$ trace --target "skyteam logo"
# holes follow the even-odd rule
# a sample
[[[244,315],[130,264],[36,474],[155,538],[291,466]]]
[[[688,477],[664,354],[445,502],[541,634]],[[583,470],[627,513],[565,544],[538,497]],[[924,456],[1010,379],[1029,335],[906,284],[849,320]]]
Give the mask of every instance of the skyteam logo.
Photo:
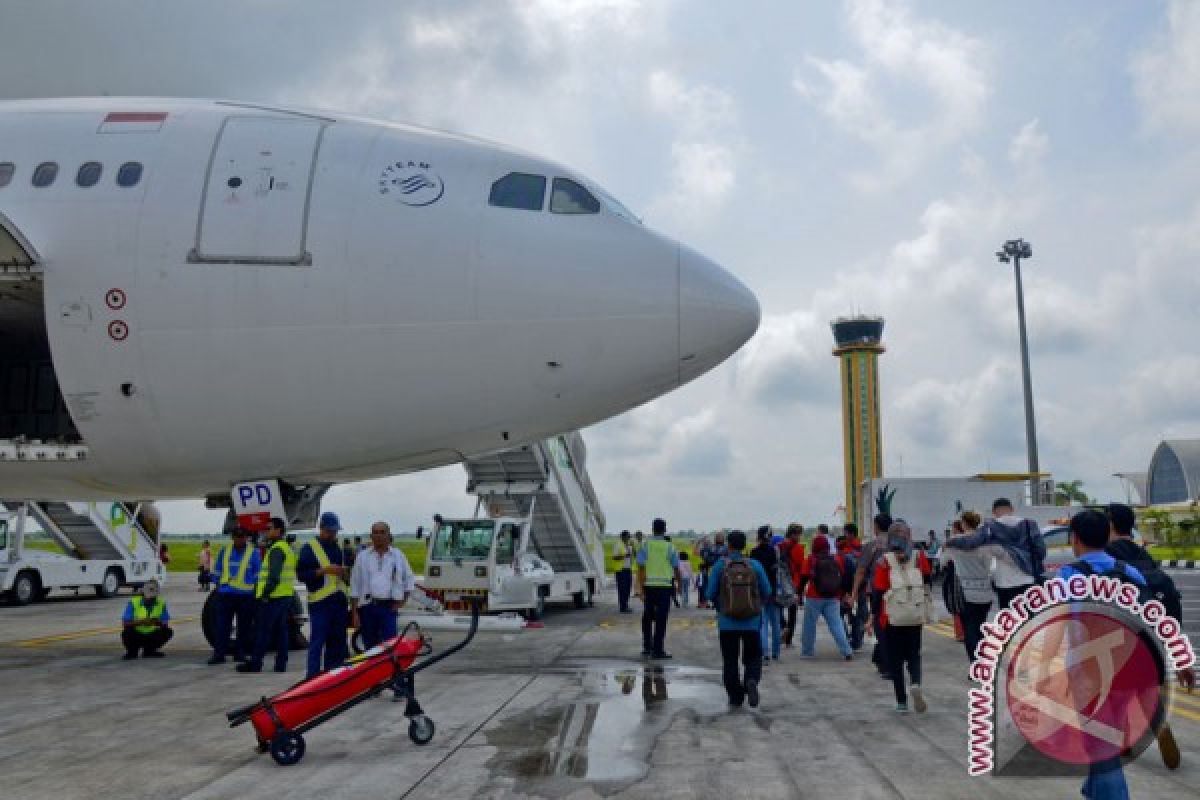
[[[379,194],[391,197],[403,204],[415,207],[431,205],[440,199],[444,191],[444,185],[440,176],[433,172],[429,163],[416,161],[397,161],[385,167],[378,180]]]

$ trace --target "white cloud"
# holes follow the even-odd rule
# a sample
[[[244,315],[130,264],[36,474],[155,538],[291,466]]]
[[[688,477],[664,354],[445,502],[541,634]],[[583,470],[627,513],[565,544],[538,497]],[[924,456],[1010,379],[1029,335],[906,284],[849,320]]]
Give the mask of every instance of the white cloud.
[[[830,346],[827,342],[829,329],[827,322],[818,320],[811,311],[797,311],[786,315],[769,315],[764,318],[756,335],[735,358],[735,379],[739,390],[752,401],[769,409],[836,400],[838,385],[837,374],[830,371]]]
[[[1148,127],[1159,132],[1189,135],[1200,129],[1200,66],[1200,5],[1190,0],[1172,0],[1168,9],[1166,29],[1131,60],[1131,68]]]
[[[1040,128],[1039,121],[1035,118],[1024,124],[1015,136],[1010,144],[1008,155],[1011,162],[1018,167],[1027,169],[1037,167],[1049,149],[1049,138]]]
[[[792,85],[805,87],[804,97],[815,97],[820,109],[842,130],[873,147],[882,162],[878,168],[856,171],[851,176],[855,186],[868,191],[884,190],[908,178],[980,126],[990,90],[987,73],[988,52],[982,41],[936,21],[914,17],[907,3],[878,0],[846,0],[847,16],[851,36],[861,52],[859,61],[808,56],[806,63],[823,77],[828,88],[822,93],[811,89],[803,77]]]

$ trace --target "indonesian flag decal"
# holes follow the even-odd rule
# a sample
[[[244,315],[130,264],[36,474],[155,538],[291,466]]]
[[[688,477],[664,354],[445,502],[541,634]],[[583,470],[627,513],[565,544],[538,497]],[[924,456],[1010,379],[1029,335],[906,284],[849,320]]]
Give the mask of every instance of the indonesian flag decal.
[[[166,112],[110,112],[106,116],[98,129],[98,133],[155,133],[159,131],[168,116]]]

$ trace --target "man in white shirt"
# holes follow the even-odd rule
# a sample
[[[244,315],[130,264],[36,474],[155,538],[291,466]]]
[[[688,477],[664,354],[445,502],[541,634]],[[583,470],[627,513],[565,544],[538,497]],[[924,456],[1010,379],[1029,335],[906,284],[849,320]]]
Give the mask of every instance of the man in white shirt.
[[[360,553],[354,564],[351,580],[352,625],[361,632],[364,648],[368,649],[397,635],[396,612],[404,606],[415,585],[415,579],[404,554],[392,546],[390,528],[386,522],[379,521],[372,525],[370,534],[372,547]]]

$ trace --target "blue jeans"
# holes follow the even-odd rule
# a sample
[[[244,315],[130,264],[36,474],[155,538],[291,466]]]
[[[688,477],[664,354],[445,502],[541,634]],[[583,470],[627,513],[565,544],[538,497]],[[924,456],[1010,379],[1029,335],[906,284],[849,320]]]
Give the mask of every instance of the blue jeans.
[[[278,671],[286,670],[290,642],[289,631],[289,616],[294,598],[284,597],[259,602],[255,623],[255,643],[250,662],[251,666],[261,669],[268,645],[274,643],[276,650],[274,667]]]
[[[1081,789],[1082,796],[1088,800],[1129,800],[1130,796],[1123,771],[1121,762],[1119,758],[1111,761],[1104,761],[1090,766],[1088,775]]]
[[[817,618],[824,617],[840,653],[844,656],[850,655],[852,651],[847,639],[840,611],[840,601],[836,598],[815,598],[809,597],[805,599],[801,646],[801,655],[812,656],[814,652]]]
[[[781,619],[781,608],[771,600],[764,602],[760,632],[761,650],[764,656],[769,654],[771,658],[779,659],[782,640]]]
[[[358,608],[361,634],[364,648],[368,649],[393,638],[397,635],[397,621],[396,614],[389,605],[370,603],[366,603]]]
[[[338,594],[328,600],[311,605],[309,609],[311,632],[307,654],[306,676],[310,678],[322,672],[322,656],[324,656],[324,669],[328,670],[340,666],[344,663],[348,653],[347,641],[348,611],[343,599]]]
[[[853,620],[852,629],[850,635],[850,644],[855,651],[859,649],[863,646],[865,625],[869,616],[867,592],[864,591],[859,595],[856,607],[853,612]]]

